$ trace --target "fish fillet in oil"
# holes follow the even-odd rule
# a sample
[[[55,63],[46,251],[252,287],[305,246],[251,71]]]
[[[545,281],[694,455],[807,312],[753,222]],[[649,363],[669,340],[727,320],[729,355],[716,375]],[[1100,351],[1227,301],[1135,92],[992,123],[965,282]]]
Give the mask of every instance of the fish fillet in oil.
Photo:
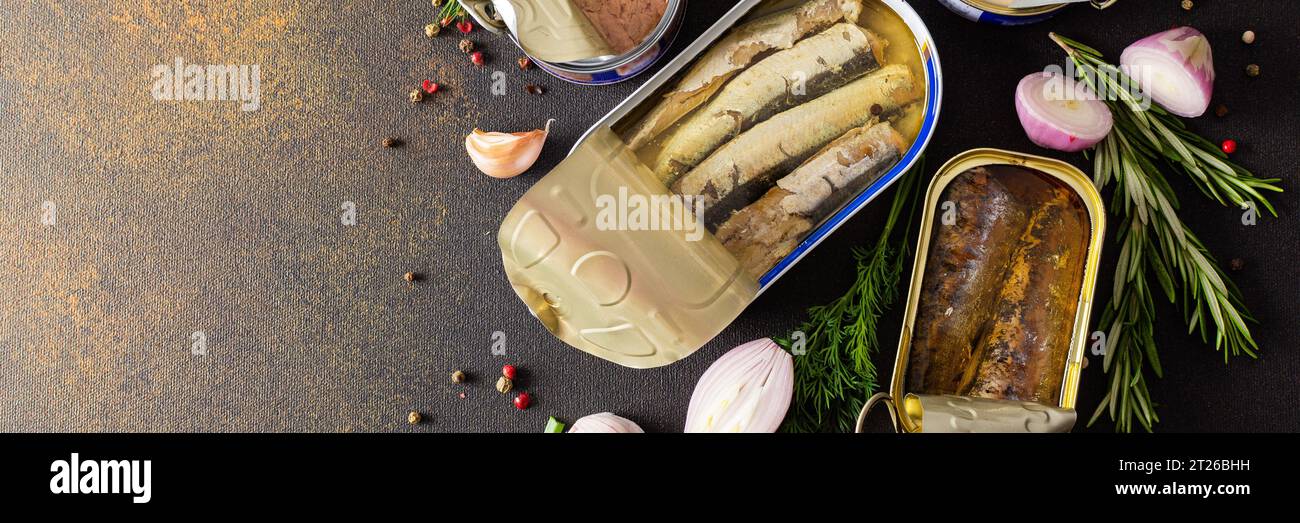
[[[883,47],[878,37],[856,24],[841,23],[800,42],[790,49],[773,54],[737,75],[705,106],[685,120],[684,124],[664,142],[655,163],[655,173],[664,183],[670,185],[729,139],[773,115],[822,95],[880,67]]]
[[[863,10],[862,0],[811,0],[791,8],[763,16],[739,26],[711,46],[664,97],[638,124],[628,135],[627,142],[633,149],[643,148],[693,110],[704,104],[734,75],[772,52],[791,48],[800,40],[842,21],[856,23]]]
[[[772,185],[776,176],[792,170],[818,150],[852,129],[863,125],[886,114],[895,113],[919,97],[923,90],[918,87],[911,71],[904,65],[889,65],[816,99],[780,113],[757,125],[728,142],[671,186],[676,194],[701,197],[706,207],[706,222],[717,222],[712,217],[740,208],[755,200]]]
[[[872,183],[896,164],[908,147],[907,141],[888,122],[854,129],[830,144],[781,180],[761,198],[728,218],[716,231],[716,236],[739,261],[750,275],[759,278],[793,250],[816,224],[840,207],[847,199]]]

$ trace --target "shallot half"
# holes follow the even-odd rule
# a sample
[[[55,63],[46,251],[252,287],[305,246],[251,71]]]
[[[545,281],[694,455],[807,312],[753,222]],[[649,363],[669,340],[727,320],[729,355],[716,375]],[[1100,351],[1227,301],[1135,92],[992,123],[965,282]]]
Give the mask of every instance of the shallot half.
[[[738,346],[722,356],[708,368],[697,384],[689,404],[685,429],[686,433],[725,432],[770,433],[778,429],[791,402],[793,391],[793,359],[789,354],[770,339],[764,338]]]
[[[1141,88],[1154,101],[1175,115],[1186,117],[1198,117],[1205,113],[1210,103],[1215,75],[1211,48],[1208,38],[1192,27],[1178,27],[1138,40],[1123,51],[1120,60],[1122,70],[1130,77],[1136,80]]]
[[[1045,72],[1031,74],[1020,81],[1015,92],[1015,107],[1021,123],[1031,141],[1042,147],[1067,152],[1076,152],[1094,146],[1108,135],[1113,125],[1113,116],[1106,104],[1100,101],[1087,86],[1063,75]]]
[[[477,129],[466,137],[466,149],[475,166],[486,175],[496,178],[512,178],[528,170],[538,159],[548,135],[550,126],[554,120],[548,120],[545,128],[532,131],[515,133],[487,132]]]
[[[641,433],[645,432],[637,424],[627,419],[608,412],[604,412],[586,416],[575,421],[567,433]]]

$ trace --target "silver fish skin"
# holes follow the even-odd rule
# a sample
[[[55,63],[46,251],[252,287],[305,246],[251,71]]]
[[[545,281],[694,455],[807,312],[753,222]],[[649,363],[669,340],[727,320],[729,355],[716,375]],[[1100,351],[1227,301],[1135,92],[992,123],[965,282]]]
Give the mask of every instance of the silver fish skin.
[[[838,22],[857,23],[863,11],[862,0],[810,0],[791,8],[765,15],[735,27],[725,36],[712,45],[663,97],[659,104],[649,111],[627,135],[627,144],[634,150],[644,148],[689,113],[705,103],[734,75],[772,52],[791,48],[799,41]]]
[[[786,213],[820,217],[841,204],[845,198],[872,183],[900,159],[911,144],[887,122],[877,124],[858,128],[850,131],[813,156],[793,172],[777,181],[778,187],[792,193],[781,201],[781,207]]]
[[[840,23],[820,33],[801,41],[792,48],[773,54],[735,76],[702,108],[686,119],[681,127],[665,140],[655,162],[655,174],[666,184],[670,184],[705,158],[729,139],[780,112],[822,95],[880,67],[883,60],[881,39],[856,24]]]
[[[836,209],[848,198],[877,179],[900,159],[908,146],[907,140],[888,123],[879,123],[851,130],[819,152],[793,172],[782,179],[761,198],[732,215],[716,230],[715,235],[750,275],[759,278],[795,249],[814,226]]]
[[[795,107],[758,124],[727,143],[672,185],[673,191],[681,195],[700,196],[708,209],[706,222],[714,222],[713,217],[747,205],[773,185],[776,175],[792,170],[818,150],[850,130],[863,125],[882,115],[894,113],[919,98],[923,90],[916,84],[914,74],[904,65],[889,65],[810,102]]]

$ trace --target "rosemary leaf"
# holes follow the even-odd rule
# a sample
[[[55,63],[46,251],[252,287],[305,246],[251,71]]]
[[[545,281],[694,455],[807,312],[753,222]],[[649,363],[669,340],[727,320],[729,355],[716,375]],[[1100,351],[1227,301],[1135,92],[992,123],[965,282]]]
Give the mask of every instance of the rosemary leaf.
[[[1130,432],[1135,422],[1149,432],[1159,420],[1145,377],[1148,371],[1163,376],[1154,335],[1155,304],[1147,278],[1154,278],[1171,303],[1181,299],[1189,334],[1198,331],[1204,343],[1209,343],[1229,361],[1232,356],[1255,357],[1258,347],[1247,324],[1254,322],[1237,287],[1232,283],[1197,236],[1177,216],[1179,204],[1163,172],[1180,173],[1212,201],[1245,209],[1262,207],[1275,217],[1277,212],[1261,192],[1281,192],[1277,178],[1264,179],[1235,164],[1208,140],[1189,130],[1183,121],[1154,103],[1147,104],[1125,86],[1137,85],[1115,66],[1106,62],[1098,50],[1054,33],[1050,37],[1063,48],[1075,66],[1076,76],[1096,91],[1099,82],[1118,99],[1106,101],[1115,117],[1112,133],[1094,148],[1094,182],[1099,189],[1114,184],[1112,208],[1126,218],[1117,232],[1121,250],[1113,286],[1114,297],[1106,303],[1099,323],[1108,336],[1103,366],[1110,379],[1108,391],[1088,423],[1093,424],[1104,411],[1113,420],[1117,431]]]

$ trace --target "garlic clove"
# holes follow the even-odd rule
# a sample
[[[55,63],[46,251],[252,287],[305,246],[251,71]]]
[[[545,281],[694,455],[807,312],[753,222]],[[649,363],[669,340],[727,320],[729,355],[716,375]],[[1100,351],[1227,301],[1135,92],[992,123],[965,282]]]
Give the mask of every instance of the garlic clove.
[[[512,133],[488,132],[476,129],[466,137],[466,149],[475,166],[486,175],[496,178],[512,178],[526,171],[536,162],[540,155],[554,119],[547,121],[545,128],[532,131]]]
[[[575,421],[568,432],[573,433],[640,433],[644,432],[637,424],[627,419],[608,412],[603,412],[586,416]]]
[[[770,339],[765,338],[747,343],[733,349],[714,362],[700,379],[692,396],[688,409],[685,432],[746,432],[750,433],[775,432],[779,427],[791,402],[793,391],[793,358]]]

